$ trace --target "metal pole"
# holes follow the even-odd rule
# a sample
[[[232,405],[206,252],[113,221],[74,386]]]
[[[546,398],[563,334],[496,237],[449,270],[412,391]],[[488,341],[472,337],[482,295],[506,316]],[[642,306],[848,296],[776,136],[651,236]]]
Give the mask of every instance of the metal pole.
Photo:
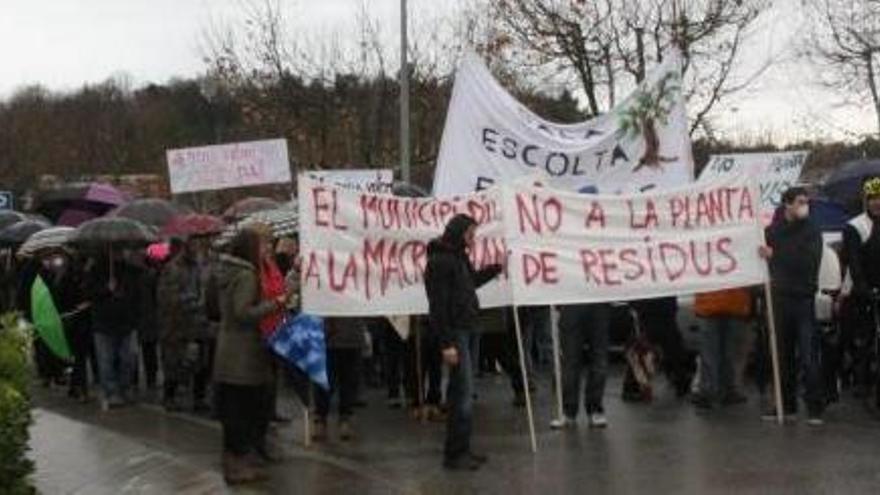
[[[410,171],[410,148],[409,91],[408,42],[407,0],[401,0],[400,11],[400,38],[401,42],[400,49],[400,128],[400,166],[401,180],[405,182],[410,182],[411,178]]]

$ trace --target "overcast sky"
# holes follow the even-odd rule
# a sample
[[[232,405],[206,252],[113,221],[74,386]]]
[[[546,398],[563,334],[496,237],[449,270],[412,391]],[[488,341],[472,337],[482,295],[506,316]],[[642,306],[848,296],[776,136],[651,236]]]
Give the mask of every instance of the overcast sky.
[[[21,86],[38,83],[52,89],[72,90],[85,83],[98,82],[119,74],[129,75],[135,85],[197,75],[204,70],[200,48],[201,33],[212,23],[222,23],[235,18],[241,11],[240,0],[0,0],[0,42],[2,57],[0,76],[0,97],[6,97]],[[875,119],[868,110],[839,106],[835,97],[815,88],[811,69],[803,63],[788,63],[768,72],[753,89],[728,102],[725,109],[716,116],[725,132],[742,136],[770,134],[780,141],[806,137],[833,138],[869,131]],[[363,0],[281,0],[293,25],[312,31],[313,36],[334,32],[343,34],[354,26],[357,9]],[[788,6],[798,0],[777,0],[776,10],[767,15],[751,48],[756,54],[751,60],[758,60],[761,54],[784,51],[799,28],[798,10]],[[398,0],[366,0],[389,40],[396,35]],[[433,15],[441,6],[458,0],[409,0],[414,17]]]

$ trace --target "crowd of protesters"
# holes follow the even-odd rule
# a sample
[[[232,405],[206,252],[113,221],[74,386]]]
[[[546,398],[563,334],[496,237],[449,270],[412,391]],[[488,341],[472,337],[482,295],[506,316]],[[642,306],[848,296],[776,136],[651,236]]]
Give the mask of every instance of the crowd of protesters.
[[[39,339],[35,340],[35,363],[44,386],[66,386],[73,400],[99,399],[103,410],[125,407],[151,393],[170,412],[190,411],[215,417],[223,426],[223,468],[227,482],[238,483],[264,479],[266,464],[279,458],[267,436],[272,421],[286,421],[276,407],[279,385],[292,384],[305,405],[314,410],[313,441],[329,441],[333,430],[342,442],[356,438],[353,420],[364,384],[387,386],[389,408],[410,407],[415,418],[448,424],[443,466],[456,470],[477,470],[488,458],[472,450],[474,380],[487,373],[505,372],[509,376],[513,406],[525,406],[526,379],[550,367],[553,311],[546,307],[480,311],[476,290],[503,272],[499,264],[475,270],[467,253],[477,225],[472,218],[458,214],[429,246],[425,285],[430,307],[429,316],[410,319],[411,331],[401,333],[391,318],[331,318],[324,321],[330,390],[309,386],[308,379],[272,355],[264,341],[285,313],[299,311],[299,255],[296,235],[276,239],[268,227],[256,225],[243,229],[221,250],[207,237],[173,238],[167,259],[155,260],[138,247],[98,256],[62,249],[42,253],[17,268],[9,300],[28,317],[32,282],[38,275],[47,283],[59,309],[73,356],[72,362],[60,362]],[[677,298],[633,302],[627,306],[608,303],[570,305],[557,307],[563,413],[551,426],[565,430],[576,427],[581,403],[589,426],[602,429],[609,424],[604,402],[609,366],[609,352],[623,322],[626,371],[622,394],[624,401],[649,402],[654,395],[650,376],[662,369],[677,397],[688,396],[701,411],[748,402],[744,379],[748,367],[764,398],[771,396],[764,288],[745,287],[697,295],[694,310],[702,320],[698,352],[688,350],[677,321]],[[794,421],[802,389],[808,424],[821,426],[825,408],[840,397],[840,390],[851,386],[856,395],[877,397],[876,354],[878,291],[880,287],[880,233],[873,222],[880,217],[880,178],[864,183],[865,212],[847,225],[838,254],[845,280],[842,291],[829,291],[843,326],[830,344],[815,316],[819,272],[825,247],[820,231],[810,222],[807,190],[793,187],[783,195],[780,213],[767,230],[767,245],[756,247],[768,261],[780,361],[784,416]],[[514,326],[519,319],[524,353],[521,360]],[[776,418],[772,400],[767,399],[766,417]],[[331,421],[334,396],[338,420]]]

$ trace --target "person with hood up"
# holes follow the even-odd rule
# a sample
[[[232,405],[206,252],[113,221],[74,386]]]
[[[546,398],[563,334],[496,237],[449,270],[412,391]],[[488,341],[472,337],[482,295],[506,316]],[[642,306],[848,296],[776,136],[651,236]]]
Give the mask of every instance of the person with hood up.
[[[272,367],[273,357],[261,338],[260,323],[265,317],[286,307],[288,300],[286,293],[273,299],[262,298],[259,272],[265,240],[254,230],[244,229],[232,240],[229,255],[221,255],[216,266],[215,278],[219,293],[220,327],[215,355],[213,376],[216,387],[218,411],[223,428],[223,469],[225,478],[230,485],[263,479],[267,474],[258,466],[263,461],[271,461],[267,449],[266,438],[271,412],[271,387],[274,382]]]
[[[871,343],[875,337],[874,314],[877,294],[880,290],[880,223],[880,178],[873,178],[866,181],[863,186],[864,212],[849,221],[843,232],[843,248],[841,260],[846,277],[844,285],[845,305],[855,325],[845,325],[843,339],[853,353],[853,366],[855,375],[856,395],[865,397],[869,384],[877,380],[869,378]],[[880,388],[875,399],[880,405]]]
[[[760,254],[769,260],[770,275],[776,322],[776,337],[779,342],[782,382],[783,408],[787,420],[795,420],[798,407],[798,377],[803,376],[809,425],[818,426],[823,424],[822,415],[826,404],[821,380],[820,353],[821,335],[815,316],[815,295],[818,289],[818,278],[823,249],[823,241],[820,231],[809,218],[809,199],[807,191],[801,187],[791,187],[783,194],[784,220],[772,225],[766,230],[767,246],[762,246]],[[777,412],[772,410],[763,415],[764,420],[774,420]]]
[[[473,243],[477,225],[474,219],[464,214],[458,214],[449,221],[442,236],[430,242],[427,250],[428,258],[425,274],[425,287],[429,304],[430,330],[440,335],[443,360],[450,368],[447,398],[449,409],[443,466],[452,470],[477,470],[487,460],[485,456],[474,454],[470,445],[473,415],[473,374],[469,347],[479,310],[479,303],[476,290],[502,273],[502,265],[495,264],[478,271],[474,269],[468,256],[469,246]]]

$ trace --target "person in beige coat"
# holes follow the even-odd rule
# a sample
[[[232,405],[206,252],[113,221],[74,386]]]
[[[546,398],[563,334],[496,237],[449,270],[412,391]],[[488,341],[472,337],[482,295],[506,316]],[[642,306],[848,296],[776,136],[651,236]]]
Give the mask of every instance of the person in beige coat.
[[[218,285],[221,322],[216,351],[213,377],[218,395],[219,416],[223,427],[223,466],[225,479],[231,484],[255,481],[265,477],[265,472],[258,468],[262,457],[266,461],[266,436],[270,415],[270,387],[272,383],[272,356],[262,340],[258,324],[266,315],[284,308],[288,299],[286,295],[274,300],[262,300],[257,269],[264,241],[256,231],[244,229],[231,242],[230,255],[222,255],[217,265],[216,280]]]

